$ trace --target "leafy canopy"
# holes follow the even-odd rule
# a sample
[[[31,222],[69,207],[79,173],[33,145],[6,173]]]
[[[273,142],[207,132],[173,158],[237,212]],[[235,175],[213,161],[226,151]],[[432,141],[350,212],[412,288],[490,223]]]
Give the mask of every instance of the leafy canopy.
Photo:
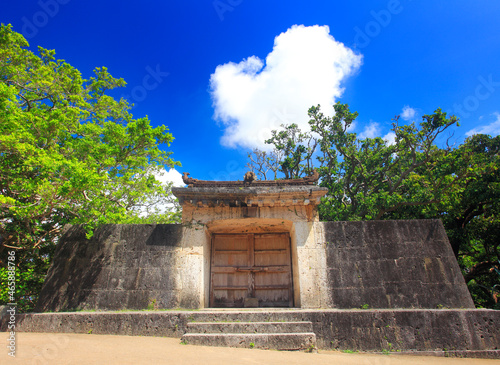
[[[2,270],[5,270],[7,251],[15,250],[18,269],[24,274],[31,272],[32,285],[22,293],[18,293],[26,303],[26,308],[31,308],[63,225],[84,223],[89,233],[97,226],[104,223],[144,222],[141,213],[150,212],[155,203],[171,199],[168,188],[154,177],[160,171],[179,164],[170,157],[171,153],[159,148],[162,144],[169,146],[173,139],[166,126],[152,127],[147,117],[134,119],[130,111],[130,105],[123,99],[118,101],[107,95],[108,91],[125,85],[125,81],[111,76],[106,67],[95,68],[93,77],[85,80],[79,71],[66,62],[55,58],[55,51],[38,47],[38,55],[32,52],[23,36],[13,31],[10,25],[0,27],[0,253]],[[156,222],[168,222],[177,218],[177,212],[152,211]],[[2,289],[6,283],[2,279]]]
[[[324,116],[318,105],[309,109],[310,131],[303,132],[295,124],[282,126],[281,130],[272,132],[272,137],[265,142],[274,147],[272,153],[256,150],[249,154],[249,167],[264,179],[271,170],[276,178],[278,170],[287,178],[297,178],[311,173],[314,167],[319,171],[320,185],[328,188],[328,194],[323,198],[319,208],[321,219],[339,221],[391,219],[416,219],[437,218],[443,221],[453,249],[477,306],[500,308],[500,136],[474,135],[457,148],[437,146],[436,141],[450,127],[459,123],[456,117],[449,117],[438,108],[432,115],[424,115],[420,123],[399,124],[399,117],[395,118],[391,130],[394,140],[388,141],[378,137],[359,139],[350,129],[359,114],[350,111],[347,104],[336,103],[333,117]]]

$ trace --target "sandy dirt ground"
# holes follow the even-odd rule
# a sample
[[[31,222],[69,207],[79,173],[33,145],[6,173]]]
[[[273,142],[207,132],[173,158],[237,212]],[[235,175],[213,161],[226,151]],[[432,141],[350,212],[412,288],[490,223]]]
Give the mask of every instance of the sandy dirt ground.
[[[409,364],[424,365],[457,365],[466,364],[475,365],[500,364],[500,360],[447,358],[439,357],[392,355],[350,354],[333,351],[319,351],[319,353],[291,352],[285,352],[268,350],[223,348],[187,345],[180,344],[180,340],[169,338],[79,334],[23,333],[16,333],[16,358],[8,356],[8,349],[3,344],[0,356],[0,364],[147,364],[173,364],[177,365],[192,364],[214,365],[231,364],[279,364],[292,365],[296,364],[331,365],[405,365]],[[6,333],[0,333],[6,344],[8,337]]]

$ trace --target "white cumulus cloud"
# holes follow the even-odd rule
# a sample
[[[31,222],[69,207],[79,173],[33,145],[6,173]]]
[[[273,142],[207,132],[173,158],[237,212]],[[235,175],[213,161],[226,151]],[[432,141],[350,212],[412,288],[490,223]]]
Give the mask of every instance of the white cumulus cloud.
[[[270,137],[270,130],[278,129],[281,124],[297,123],[302,130],[309,130],[307,111],[313,105],[321,104],[323,113],[330,116],[333,111],[332,105],[343,93],[342,82],[360,67],[363,58],[330,36],[328,26],[311,26],[295,25],[275,38],[273,50],[267,56],[265,61],[255,56],[251,56],[238,63],[226,63],[217,67],[210,80],[215,119],[221,121],[225,127],[225,132],[220,143],[228,147],[265,148],[264,140]]]
[[[358,134],[358,139],[373,138],[379,137],[381,134],[381,128],[379,123],[375,122],[371,122],[365,126],[362,132]],[[388,133],[381,137],[386,143],[388,145],[394,145],[395,143],[396,135],[394,132],[390,131]]]
[[[475,128],[466,132],[466,136],[471,136],[475,134],[485,134],[493,136],[496,136],[500,134],[500,112],[496,112],[492,114],[496,117],[496,120],[491,123],[490,124],[481,126],[477,128]]]
[[[358,135],[358,139],[373,138],[379,136],[380,132],[380,128],[379,123],[375,122],[371,122],[365,126],[363,131]]]
[[[386,142],[387,145],[394,145],[396,142],[396,134],[393,132],[391,131],[381,138]]]
[[[416,110],[407,105],[403,107],[403,109],[401,115],[400,115],[402,119],[408,121],[412,119],[416,116]]]
[[[174,187],[184,187],[185,185],[182,179],[182,175],[178,171],[173,168],[172,167],[169,171],[163,170],[158,172],[155,176],[157,180],[163,183],[165,183],[172,182]]]
[[[174,202],[174,198],[172,195],[170,198],[158,200],[157,196],[152,196],[147,198],[134,208],[140,217],[146,217],[158,213],[163,214],[168,212],[172,212],[172,210],[175,206]],[[182,179],[182,175],[176,170],[172,168],[168,171],[162,168],[160,168],[154,171],[154,177],[166,187],[167,183],[172,183],[172,186],[177,187],[184,187],[185,185]]]

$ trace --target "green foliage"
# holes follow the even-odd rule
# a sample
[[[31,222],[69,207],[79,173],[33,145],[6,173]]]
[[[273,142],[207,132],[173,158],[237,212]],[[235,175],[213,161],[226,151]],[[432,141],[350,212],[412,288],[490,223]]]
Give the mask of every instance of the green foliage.
[[[150,302],[148,303],[147,310],[157,310],[158,308],[158,307],[156,299],[150,299]]]
[[[303,173],[308,174],[312,171],[312,155],[316,148],[317,142],[310,133],[301,132],[295,123],[290,125],[282,125],[283,130],[277,131],[273,130],[271,139],[264,141],[268,144],[273,144],[277,155],[281,157],[280,165],[281,171],[285,176],[285,179],[292,179],[297,177]]]
[[[314,344],[310,344],[306,350],[304,351],[307,353],[317,353],[317,349]]]
[[[447,213],[442,218],[449,235],[452,246],[458,257],[459,264],[463,268],[464,276],[475,302],[482,307],[500,309],[500,191],[500,136],[492,137],[484,135],[475,135],[470,137],[458,149],[458,154],[467,162],[462,168],[469,170],[469,176],[449,197]]]
[[[98,226],[104,223],[136,223],[151,220],[158,222],[178,221],[178,212],[163,212],[154,208],[156,202],[171,199],[169,188],[154,177],[158,172],[178,164],[159,145],[169,146],[174,139],[165,126],[153,128],[147,117],[135,119],[129,112],[130,106],[125,100],[116,100],[106,94],[110,90],[125,85],[125,80],[113,78],[105,67],[95,68],[93,77],[84,80],[79,71],[64,61],[55,58],[55,51],[38,47],[38,55],[29,50],[27,41],[8,26],[1,25],[0,30],[0,265],[1,278],[5,275],[6,251],[14,249],[16,253],[16,264],[20,276],[17,283],[19,307],[25,310],[32,309],[62,228],[66,224],[85,224],[89,235]],[[2,294],[6,283],[2,278]],[[150,218],[142,218],[149,212]]]
[[[312,107],[309,111],[311,130],[319,135],[319,172],[322,179],[321,185],[329,188],[329,193],[320,209],[323,219],[332,220],[359,220],[382,219],[390,216],[392,212],[414,206],[427,205],[438,200],[461,177],[450,175],[455,162],[448,151],[439,149],[433,144],[438,135],[458,121],[453,117],[449,119],[439,109],[432,115],[426,115],[418,127],[413,124],[399,126],[397,117],[392,128],[395,138],[394,143],[388,143],[381,138],[367,138],[359,141],[356,134],[348,131],[357,117],[357,113],[351,113],[346,105],[338,103],[334,106],[336,114],[332,117],[325,117],[320,111],[319,107]]]
[[[311,133],[303,133],[296,125],[284,126],[282,131],[273,131],[272,138],[266,141],[274,147],[281,159],[278,163],[286,178],[298,178],[316,168],[320,176],[320,185],[328,188],[328,193],[319,206],[320,219],[335,221],[438,218],[442,220],[447,231],[450,241],[476,305],[480,307],[500,308],[500,136],[475,135],[470,137],[460,146],[439,148],[435,141],[450,127],[459,123],[455,116],[449,117],[438,108],[432,115],[424,115],[420,124],[399,125],[399,117],[395,118],[392,127],[393,141],[386,141],[381,138],[360,138],[350,130],[359,114],[351,112],[346,104],[336,103],[334,107],[334,117],[329,117],[321,113],[319,106],[310,108],[309,112]],[[259,151],[253,151],[254,156],[258,156]]]
[[[344,353],[353,354],[358,352],[359,351],[355,350],[346,349],[341,351]]]
[[[38,275],[40,268],[47,269],[48,267],[46,261],[37,257],[32,260],[27,262],[22,265],[22,270],[17,269],[15,272],[15,292],[14,297],[16,300],[18,311],[25,311],[31,309],[36,303],[37,295],[43,284],[44,279],[44,275]],[[1,289],[0,294],[0,303],[6,304],[11,302],[7,288],[11,283],[8,279],[8,271],[6,267],[0,267],[0,285]]]

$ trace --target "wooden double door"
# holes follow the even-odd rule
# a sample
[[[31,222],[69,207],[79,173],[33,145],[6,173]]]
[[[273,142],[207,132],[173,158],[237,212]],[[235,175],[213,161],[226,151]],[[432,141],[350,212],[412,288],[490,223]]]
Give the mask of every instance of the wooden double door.
[[[288,233],[256,234],[214,234],[212,239],[211,270],[210,307],[242,307],[249,306],[270,307],[293,307],[293,294],[290,247],[290,238]]]

